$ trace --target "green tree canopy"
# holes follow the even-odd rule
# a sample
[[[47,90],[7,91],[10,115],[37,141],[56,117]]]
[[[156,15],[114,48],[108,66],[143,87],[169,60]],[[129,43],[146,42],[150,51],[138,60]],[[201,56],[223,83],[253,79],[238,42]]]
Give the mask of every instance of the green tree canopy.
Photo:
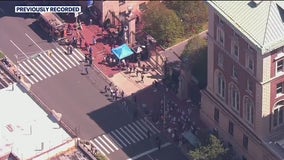
[[[212,135],[211,135],[209,139],[209,144],[206,146],[202,146],[194,150],[189,152],[189,156],[193,158],[195,160],[215,160],[222,157],[227,151],[227,149],[225,149],[219,139]]]
[[[145,23],[145,31],[152,35],[159,43],[164,44],[170,44],[174,43],[176,39],[182,37],[184,34],[184,28],[180,19],[173,10],[168,9],[164,4],[157,1],[152,1],[147,4],[147,9],[143,15],[143,19]]]
[[[203,38],[199,36],[196,36],[189,40],[187,45],[181,56],[182,61],[183,59],[184,65],[185,67],[190,69],[192,73],[197,79],[199,82],[199,86],[201,89],[205,87],[206,87],[207,81],[207,41]]]
[[[180,19],[182,19],[185,30],[186,33],[191,35],[192,34],[197,33],[201,30],[203,25],[208,22],[208,9],[204,1],[165,1],[167,8],[174,10],[177,14]]]

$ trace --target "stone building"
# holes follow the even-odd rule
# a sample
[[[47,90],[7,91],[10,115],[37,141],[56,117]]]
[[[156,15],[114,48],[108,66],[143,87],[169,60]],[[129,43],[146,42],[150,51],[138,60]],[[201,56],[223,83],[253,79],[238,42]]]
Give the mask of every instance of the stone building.
[[[281,1],[207,1],[209,6],[208,56],[208,77],[207,88],[202,91],[201,106],[201,118],[212,130],[216,130],[219,136],[231,150],[236,155],[236,159],[249,160],[275,160],[284,159],[284,71],[284,3]]]

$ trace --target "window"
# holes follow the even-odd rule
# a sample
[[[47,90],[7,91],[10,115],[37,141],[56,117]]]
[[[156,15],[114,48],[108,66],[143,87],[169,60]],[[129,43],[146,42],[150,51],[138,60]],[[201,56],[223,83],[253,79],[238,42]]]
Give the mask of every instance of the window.
[[[254,122],[254,106],[253,102],[250,98],[246,97],[245,100],[244,104],[245,108],[244,112],[245,110],[245,113],[244,114],[247,121],[248,122],[251,124],[255,123]]]
[[[283,73],[284,67],[283,62],[284,60],[283,59],[276,62],[277,63],[276,66],[277,64],[276,69],[276,74]]]
[[[240,93],[238,89],[235,85],[231,85],[231,104],[232,108],[236,110],[237,111],[241,110],[240,109]]]
[[[243,147],[246,149],[248,149],[248,138],[244,133],[243,138]]]
[[[233,71],[232,72],[233,78],[238,79],[238,70],[236,66],[237,65],[233,65]]]
[[[246,56],[246,67],[250,70],[248,71],[254,72],[255,68],[255,57],[253,51],[253,50],[249,45],[248,48]]]
[[[251,93],[253,93],[253,81],[249,79],[247,81],[247,90]]]
[[[222,53],[218,53],[218,66],[221,68],[223,68],[224,62],[224,57]]]
[[[282,81],[280,84],[279,82],[276,86],[276,96],[279,96],[283,94],[283,84],[284,84]]]
[[[221,27],[217,27],[217,40],[223,47],[224,45],[225,37],[223,29]]]
[[[282,102],[278,102],[273,112],[273,126],[275,127],[283,124],[283,120],[284,108],[284,101],[280,101]]]
[[[217,122],[219,122],[219,110],[220,109],[216,108],[214,110],[214,120]]]
[[[233,136],[234,132],[234,124],[230,121],[229,120],[229,125],[228,130],[229,134]]]
[[[231,48],[231,52],[233,56],[237,59],[239,59],[239,47],[238,38],[234,37],[232,39]]]
[[[220,72],[218,75],[218,94],[223,98],[225,98],[225,82],[224,77]]]

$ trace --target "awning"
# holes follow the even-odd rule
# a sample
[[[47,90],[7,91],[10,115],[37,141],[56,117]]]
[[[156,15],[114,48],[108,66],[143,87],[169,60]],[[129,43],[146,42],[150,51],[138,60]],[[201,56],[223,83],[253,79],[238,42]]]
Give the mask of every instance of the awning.
[[[116,55],[119,60],[120,60],[133,54],[134,52],[129,48],[127,44],[124,44],[116,48],[112,49],[112,53]]]
[[[188,131],[187,131],[182,134],[185,139],[191,144],[195,147],[197,147],[201,144],[200,141],[197,136],[195,136],[190,130]]]

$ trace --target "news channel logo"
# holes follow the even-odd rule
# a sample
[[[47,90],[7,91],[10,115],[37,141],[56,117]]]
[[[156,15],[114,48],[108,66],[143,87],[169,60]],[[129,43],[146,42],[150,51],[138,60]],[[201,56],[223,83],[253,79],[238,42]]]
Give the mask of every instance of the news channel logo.
[[[77,13],[81,12],[81,6],[15,6],[15,13],[43,13],[47,12],[60,13]]]

